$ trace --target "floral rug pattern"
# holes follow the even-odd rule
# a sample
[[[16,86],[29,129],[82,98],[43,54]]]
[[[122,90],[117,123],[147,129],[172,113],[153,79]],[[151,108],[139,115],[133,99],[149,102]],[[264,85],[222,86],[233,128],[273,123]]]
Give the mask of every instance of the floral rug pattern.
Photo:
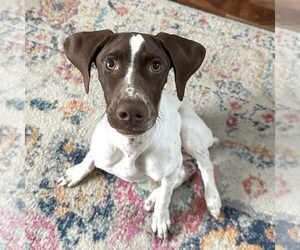
[[[30,249],[275,249],[275,213],[274,209],[275,195],[284,195],[290,193],[289,184],[283,175],[275,176],[274,165],[275,159],[274,138],[275,126],[274,85],[274,56],[275,42],[273,33],[215,16],[167,1],[131,1],[127,0],[93,1],[30,0],[26,4],[26,28],[21,25],[25,7],[21,6],[15,11],[1,10],[1,37],[5,38],[0,48],[4,79],[15,88],[1,87],[1,108],[7,115],[0,121],[0,138],[2,154],[0,160],[1,173],[10,183],[2,181],[0,186],[4,194],[0,207],[0,249],[21,249],[23,245]],[[90,95],[85,94],[80,74],[68,61],[63,52],[62,43],[67,36],[77,31],[107,29],[115,32],[132,31],[155,34],[161,31],[177,34],[201,42],[207,49],[207,56],[201,68],[189,81],[186,98],[190,99],[196,110],[220,140],[220,144],[211,149],[211,157],[216,168],[216,178],[223,202],[222,215],[217,221],[208,214],[203,194],[202,178],[199,172],[174,193],[170,207],[173,225],[169,239],[162,242],[153,236],[150,229],[151,215],[143,209],[143,201],[154,187],[153,183],[130,184],[102,171],[95,171],[77,187],[67,188],[58,186],[56,181],[64,170],[81,161],[87,152],[92,132],[104,110],[103,94],[94,69],[92,73]],[[299,246],[299,227],[282,219],[278,240],[281,247]],[[15,152],[24,138],[25,169],[11,173],[21,156]],[[17,59],[26,60],[26,80],[18,76]],[[11,118],[20,115],[27,126],[18,128]],[[165,89],[175,94],[172,74]],[[19,82],[26,89],[25,94],[17,92]],[[281,185],[281,190],[274,190],[274,179]],[[24,38],[25,28],[25,52],[19,45]]]

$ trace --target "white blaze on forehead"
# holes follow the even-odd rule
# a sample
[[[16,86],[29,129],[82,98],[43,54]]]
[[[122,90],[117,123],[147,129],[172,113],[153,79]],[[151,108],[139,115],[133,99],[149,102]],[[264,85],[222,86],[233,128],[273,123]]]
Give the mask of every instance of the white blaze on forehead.
[[[128,91],[128,94],[133,94],[132,78],[134,65],[134,60],[137,53],[141,47],[142,43],[144,42],[144,38],[139,34],[131,36],[129,42],[130,48],[130,52],[131,56],[127,72],[125,78],[125,83],[127,87],[126,90],[127,93]]]
[[[133,60],[135,55],[139,50],[141,46],[144,41],[144,39],[140,34],[136,34],[138,35],[135,35],[131,37],[129,42],[130,44],[131,54],[131,58],[133,62]]]

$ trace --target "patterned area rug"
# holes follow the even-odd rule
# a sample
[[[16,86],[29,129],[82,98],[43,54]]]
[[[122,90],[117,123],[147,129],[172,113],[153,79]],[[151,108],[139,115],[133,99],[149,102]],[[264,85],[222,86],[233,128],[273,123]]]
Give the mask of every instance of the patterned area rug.
[[[3,153],[0,159],[2,175],[1,188],[3,195],[0,205],[0,248],[17,249],[25,244],[30,249],[233,249],[274,249],[275,196],[274,183],[275,178],[274,159],[275,150],[274,139],[274,35],[269,32],[166,1],[127,1],[123,0],[99,1],[69,1],[31,0],[26,3],[26,57],[22,48],[24,25],[22,19],[24,11],[21,5],[16,11],[1,10],[1,36],[7,38],[1,46],[1,75],[7,84],[1,86],[1,113],[5,113],[0,124],[0,140]],[[153,188],[153,182],[134,184],[128,183],[102,171],[96,171],[74,189],[57,186],[57,179],[65,169],[81,161],[87,152],[91,135],[104,110],[103,94],[93,69],[89,96],[85,94],[81,76],[65,57],[62,47],[63,40],[75,31],[108,29],[115,32],[132,31],[155,34],[161,31],[177,34],[200,42],[207,48],[207,56],[200,70],[189,80],[186,98],[190,99],[196,110],[221,141],[220,145],[213,147],[210,155],[216,168],[216,176],[223,203],[222,216],[216,221],[207,212],[200,173],[174,192],[170,208],[173,225],[169,240],[162,242],[152,236],[150,226],[152,215],[143,209],[143,201]],[[282,247],[297,243],[299,239],[286,236],[282,241]],[[172,93],[176,93],[172,74],[165,89]],[[19,167],[25,153],[25,169]],[[26,58],[26,81],[24,64],[17,62]],[[26,148],[19,148],[25,138]],[[286,231],[292,226],[285,221]],[[297,235],[299,228],[295,228],[292,235]],[[22,125],[26,121],[25,135]],[[288,185],[283,181],[283,189]]]
[[[299,194],[300,186],[300,135],[299,131],[300,119],[300,114],[299,103],[300,97],[299,84],[300,74],[299,70],[300,64],[300,34],[290,31],[278,28],[276,32],[276,148],[276,176],[275,180],[276,190],[276,241],[278,249],[300,249],[300,198]]]

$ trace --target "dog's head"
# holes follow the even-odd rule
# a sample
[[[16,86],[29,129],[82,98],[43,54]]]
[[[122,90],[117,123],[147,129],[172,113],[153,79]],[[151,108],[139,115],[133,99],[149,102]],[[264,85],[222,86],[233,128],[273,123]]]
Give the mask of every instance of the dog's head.
[[[177,93],[179,100],[183,99],[186,83],[193,73],[199,68],[203,61],[205,56],[205,49],[201,44],[178,36],[165,33],[160,33],[156,36],[144,34],[132,33],[114,33],[109,30],[101,30],[103,31],[85,32],[76,33],[67,38],[64,43],[64,49],[67,56],[72,63],[79,69],[82,74],[86,92],[89,93],[90,72],[91,64],[95,62],[99,75],[99,79],[103,89],[107,107],[107,115],[110,125],[122,134],[131,135],[135,135],[142,134],[153,126],[156,122],[161,94],[171,68],[174,68]]]

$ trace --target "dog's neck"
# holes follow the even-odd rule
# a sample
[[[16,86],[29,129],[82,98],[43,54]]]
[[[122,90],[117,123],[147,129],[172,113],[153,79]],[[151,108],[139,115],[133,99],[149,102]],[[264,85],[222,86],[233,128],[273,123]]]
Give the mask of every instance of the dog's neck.
[[[106,122],[106,126],[107,132],[110,136],[110,138],[115,146],[121,150],[128,158],[135,159],[143,152],[148,148],[154,138],[156,129],[156,124],[150,129],[143,134],[142,135],[132,136],[128,136],[120,133],[115,129],[111,127],[107,120]],[[105,119],[107,119],[105,116],[104,120]]]

